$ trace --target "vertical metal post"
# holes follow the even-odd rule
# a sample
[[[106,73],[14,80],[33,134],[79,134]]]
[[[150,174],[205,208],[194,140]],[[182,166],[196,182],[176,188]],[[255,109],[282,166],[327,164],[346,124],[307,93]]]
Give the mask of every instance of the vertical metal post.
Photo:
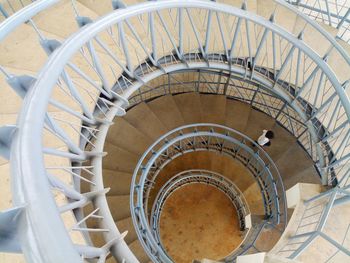
[[[1,3],[0,4],[0,12],[4,17],[5,19],[9,17],[8,13],[7,12]]]
[[[208,14],[207,25],[206,34],[204,50],[205,54],[209,53],[208,52],[209,43],[211,35],[211,30],[212,24],[211,26],[212,15],[212,11],[210,10],[209,9]]]
[[[183,26],[183,10],[184,9],[180,8],[178,10],[178,15],[179,31],[179,52],[181,56],[180,59],[182,59],[183,51],[184,53],[183,42],[183,31],[184,33]]]
[[[126,59],[127,65],[128,70],[133,74],[134,70],[133,71],[133,66],[131,60],[128,48],[128,44],[126,39],[124,30],[123,26],[123,22],[119,22],[118,25],[117,24],[120,39],[124,53]]]
[[[150,31],[152,46],[152,55],[154,60],[156,61],[158,60],[157,51],[157,45],[155,36],[154,23],[154,16],[152,12],[150,12],[149,15],[149,23]]]

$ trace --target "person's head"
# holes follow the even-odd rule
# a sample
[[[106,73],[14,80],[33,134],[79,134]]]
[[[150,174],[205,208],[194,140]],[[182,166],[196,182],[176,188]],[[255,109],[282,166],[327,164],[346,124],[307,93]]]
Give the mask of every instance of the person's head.
[[[269,139],[273,139],[274,137],[274,133],[273,132],[269,130],[268,132],[267,130],[265,137]]]

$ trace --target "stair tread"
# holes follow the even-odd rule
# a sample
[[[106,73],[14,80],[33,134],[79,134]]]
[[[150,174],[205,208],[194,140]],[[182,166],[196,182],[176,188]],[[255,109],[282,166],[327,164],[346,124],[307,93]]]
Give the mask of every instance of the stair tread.
[[[241,0],[222,0],[219,2],[234,6],[240,8],[241,8],[243,1]],[[257,7],[257,0],[249,0],[245,1],[247,4],[247,10],[252,12],[256,11]]]
[[[133,253],[134,253],[136,257],[140,262],[141,263],[145,263],[149,261],[150,260],[143,248],[139,240],[136,240],[130,244],[129,243],[129,247]]]
[[[72,5],[71,1],[64,0],[58,3],[50,8],[46,9],[45,12],[40,13],[36,15],[33,19],[35,23],[39,29],[44,31],[53,33],[63,38],[66,38],[73,33],[77,31],[79,27],[75,18],[75,14]],[[94,12],[78,2],[75,3],[77,8],[79,15],[89,17],[92,19],[96,19],[99,16]]]
[[[113,11],[112,5],[110,1],[92,0],[78,0],[81,4],[97,13],[99,15],[104,15],[112,11]]]
[[[335,73],[336,73],[337,77],[341,83],[343,83],[347,80],[349,79],[349,73],[350,67],[348,63],[346,61],[339,53],[336,49],[333,49],[330,53],[329,60],[328,58],[328,63]],[[350,54],[350,47],[349,43],[346,42],[338,39],[337,41],[340,45],[347,53],[348,54]],[[348,96],[350,96],[349,92],[348,91]]]
[[[228,99],[226,103],[226,112],[225,119],[226,117],[225,125],[241,132],[244,132],[244,128],[246,127],[248,119],[251,109],[249,105],[245,103],[234,100],[233,100]]]
[[[123,118],[118,118],[113,126],[109,129],[107,137],[107,141],[113,144],[129,151],[137,155],[141,154],[152,144],[152,140],[136,128]]]
[[[39,71],[45,63],[47,59],[47,55],[40,44],[38,40],[38,36],[35,32],[28,24],[23,24],[18,27],[1,42],[0,47],[0,62],[2,66],[10,67],[27,70],[35,72]],[[61,39],[55,35],[51,34],[45,34],[46,38]],[[22,63],[25,61],[25,65]]]
[[[202,118],[204,122],[209,123],[224,124],[225,122],[226,101],[227,101],[226,97],[222,95],[207,95],[201,94],[200,97],[201,106]]]
[[[272,0],[257,0],[257,14],[265,18],[265,19],[269,19],[273,13],[275,18],[276,23],[277,23],[290,32],[292,31],[295,25],[297,14],[282,6],[277,4],[276,1]]]
[[[117,263],[117,261],[113,258],[115,257],[111,256],[107,258],[106,263]]]
[[[122,148],[107,143],[105,146],[104,150],[108,153],[103,159],[103,168],[106,168],[111,170],[115,170],[132,173],[134,170],[136,166],[139,159],[139,156],[136,155]]]
[[[130,217],[131,213],[130,212],[130,195],[119,195],[117,196],[107,196],[107,201],[114,221],[117,221]]]
[[[138,239],[133,223],[132,218],[133,217],[127,217],[129,218],[126,218],[116,221],[116,223],[118,230],[122,233],[126,231],[128,231],[128,233],[124,239],[125,240],[127,244],[129,244]]]
[[[300,32],[304,32],[304,36],[303,41],[309,45],[312,49],[322,57],[324,56],[331,46],[330,44],[322,34],[316,31],[313,27],[309,26],[306,26],[307,22],[300,17],[297,17],[293,32],[297,36]],[[331,27],[324,25],[326,24],[319,23],[324,29],[333,35],[335,34],[336,36],[336,32]]]
[[[290,178],[286,178],[286,180],[284,180],[284,185],[286,190],[287,190],[294,186],[295,184],[300,183],[304,183],[319,184],[321,183],[321,179],[314,166],[311,166],[307,168],[296,174],[292,177]]]
[[[188,153],[184,155],[178,157],[164,167],[160,172],[155,182],[154,188],[152,189],[149,200],[149,206],[152,207],[153,201],[158,191],[164,183],[168,180],[173,176],[182,171],[192,169],[203,169],[213,171],[223,175],[232,181],[243,192],[248,188],[255,182],[251,174],[240,162],[233,160],[229,157],[225,155],[221,155],[213,152],[202,151],[204,152],[196,152]]]
[[[106,194],[111,195],[125,195],[130,194],[130,189],[132,177],[132,173],[126,173],[124,172],[105,169],[103,169],[103,179],[104,185],[105,187],[109,187],[111,188],[109,192]]]
[[[294,143],[294,144],[290,146],[289,150],[286,152],[276,161],[275,162],[279,170],[284,183],[290,181],[295,176],[305,170],[311,167],[313,168],[313,162],[305,151],[296,143]],[[286,185],[286,187],[290,187],[292,185]],[[316,182],[319,183],[320,181]]]
[[[126,116],[123,118],[127,121],[141,132],[147,136],[154,141],[166,133],[167,130],[165,126],[151,110],[145,102],[139,104],[135,107],[128,111]]]
[[[184,123],[181,113],[178,108],[174,100],[172,95],[167,95],[157,99],[153,100],[147,103],[149,107],[153,112],[161,121],[166,126],[168,130],[171,130],[183,125]]]
[[[201,107],[200,98],[199,94],[195,93],[186,93],[184,94],[179,94],[174,96],[174,99],[181,113],[184,120],[185,124],[189,124],[198,123],[202,122],[202,118]]]

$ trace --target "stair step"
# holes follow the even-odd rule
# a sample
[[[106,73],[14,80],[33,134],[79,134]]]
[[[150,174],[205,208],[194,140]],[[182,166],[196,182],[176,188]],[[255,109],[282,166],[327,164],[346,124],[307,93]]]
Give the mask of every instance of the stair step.
[[[183,125],[184,121],[175,101],[172,95],[167,95],[157,99],[156,99],[147,103],[149,107],[153,112],[166,127],[169,131]]]
[[[123,172],[110,170],[106,169],[103,169],[103,180],[105,188],[109,187],[111,188],[109,192],[108,191],[108,195],[125,195],[130,194],[130,189],[132,177],[132,174]]]
[[[104,150],[108,153],[103,159],[103,168],[107,168],[107,169],[120,171],[124,172],[128,172],[132,173],[134,170],[136,166],[139,159],[139,156],[136,155],[126,150],[108,143],[105,146]]]
[[[284,181],[285,190],[287,190],[294,186],[295,184],[300,183],[320,184],[321,183],[321,179],[314,166],[311,166],[294,175],[293,177],[287,178]]]
[[[253,177],[247,169],[242,163],[227,156],[223,156],[222,169],[222,175],[223,175],[228,178],[243,192],[252,185],[255,181]]]
[[[286,152],[275,162],[279,170],[284,183],[286,189],[290,188],[292,183],[286,184],[288,182],[293,182],[292,178],[303,171],[312,167],[313,169],[313,163],[308,154],[302,149],[303,148],[296,143],[290,146],[289,150]]]
[[[183,94],[179,94],[174,96],[174,99],[181,113],[184,120],[185,124],[190,124],[203,122],[202,118],[201,105],[200,98],[199,94],[195,93],[187,93]]]
[[[162,169],[159,174],[156,180],[154,187],[151,192],[149,202],[149,207],[152,207],[155,198],[159,190],[165,183],[168,180],[173,176],[185,170],[194,169],[203,169],[213,171],[218,173],[228,178],[243,192],[251,186],[255,181],[249,171],[239,162],[234,160],[230,157],[212,152],[202,151],[204,152],[196,152],[188,153],[184,155],[178,157],[171,162]],[[261,198],[260,191],[258,198]]]
[[[201,94],[200,97],[201,104],[202,120],[207,123],[214,123],[223,125],[225,122],[225,118],[226,102],[227,100],[225,96],[221,95],[207,95]]]
[[[136,128],[142,133],[144,134],[154,141],[166,133],[167,130],[165,126],[151,110],[146,103],[140,103],[140,104],[128,111],[124,119]]]
[[[328,63],[333,70],[336,74],[339,81],[342,83],[349,79],[349,76],[350,66],[345,60],[339,53],[336,49],[333,49],[330,54],[328,61]],[[338,39],[337,41],[340,45],[347,53],[348,54],[350,54],[350,46],[347,42]],[[348,96],[350,96],[349,91],[350,90],[348,87]]]
[[[117,118],[114,125],[109,129],[107,137],[107,143],[111,143],[114,145],[128,150],[128,151],[137,155],[142,155],[147,148],[152,144],[152,142],[149,137],[146,136],[136,128],[123,118]]]
[[[38,72],[45,63],[47,59],[47,55],[41,46],[38,40],[38,36],[32,28],[32,27],[26,24],[22,24],[14,31],[10,33],[5,39],[1,41],[0,46],[0,64],[3,66],[21,69],[30,70],[28,71]],[[51,37],[56,38],[58,37],[47,34],[44,35],[49,38]],[[23,63],[25,60],[25,64]]]
[[[273,13],[275,17],[275,23],[279,25],[291,33],[294,28],[296,22],[297,16],[297,14],[282,6],[277,4],[276,1],[272,0],[257,0],[257,14],[265,18],[265,19],[269,19]]]
[[[118,222],[120,220],[130,217],[131,213],[130,212],[130,195],[120,195],[118,196],[107,196],[107,199],[110,211],[114,220]]]
[[[249,105],[245,103],[234,100],[232,100],[228,99],[226,103],[225,125],[238,131],[243,132],[244,132],[244,128],[246,127],[249,116],[251,110],[250,105]]]
[[[329,43],[329,42],[322,34],[315,30],[312,26],[308,25],[306,21],[300,17],[298,17],[296,21],[296,23],[292,32],[296,35],[303,31],[304,32],[304,36],[303,41],[307,43],[311,49],[312,49],[321,56],[322,58],[331,47]],[[333,28],[322,23],[318,23],[322,27],[332,35],[336,37],[338,29]]]
[[[2,185],[3,186],[0,192],[0,210],[3,211],[7,209],[9,209],[13,207],[11,190],[9,186],[10,186],[11,179],[10,170],[10,165],[8,161],[4,159],[0,158],[0,174],[2,175],[0,178],[0,185]]]
[[[132,218],[133,217],[129,217],[121,220],[118,220],[116,223],[118,230],[122,233],[126,231],[128,231],[128,233],[124,239],[125,240],[127,244],[129,244],[138,239],[133,223]]]
[[[136,257],[140,262],[140,263],[144,263],[149,262],[150,259],[149,258],[143,248],[139,240],[136,240],[130,244],[129,247],[133,253],[134,253]]]
[[[81,4],[97,13],[99,15],[104,15],[113,11],[112,5],[111,1],[91,0],[78,0]]]
[[[52,33],[63,38],[66,38],[73,33],[77,31],[79,27],[75,18],[75,14],[72,5],[71,1],[65,0],[56,4],[35,16],[33,19],[38,28],[41,30]],[[79,15],[89,17],[95,19],[99,16],[94,12],[78,2],[75,3],[77,8]]]

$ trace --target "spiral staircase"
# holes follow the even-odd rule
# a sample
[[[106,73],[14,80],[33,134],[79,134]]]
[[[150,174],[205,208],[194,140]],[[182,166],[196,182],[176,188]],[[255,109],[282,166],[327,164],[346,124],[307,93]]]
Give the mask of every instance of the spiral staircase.
[[[165,1],[103,0],[0,0],[0,79],[1,83],[0,130],[0,205],[0,262],[189,262],[284,262],[350,262],[349,204],[350,148],[350,104],[349,100],[350,46],[350,2],[333,0],[230,0],[216,1],[194,0]],[[206,214],[206,236],[200,237],[186,227],[186,222],[174,220],[175,198],[185,189],[193,189],[182,194],[187,202],[186,214],[199,218]],[[214,190],[221,192],[220,201],[231,216],[220,214],[215,222],[208,219],[217,207],[208,203],[199,211],[192,208]],[[273,129],[275,136],[270,147],[260,147],[255,141],[263,129]],[[178,240],[190,240],[197,244],[188,246]],[[224,217],[237,220],[225,225]]]

